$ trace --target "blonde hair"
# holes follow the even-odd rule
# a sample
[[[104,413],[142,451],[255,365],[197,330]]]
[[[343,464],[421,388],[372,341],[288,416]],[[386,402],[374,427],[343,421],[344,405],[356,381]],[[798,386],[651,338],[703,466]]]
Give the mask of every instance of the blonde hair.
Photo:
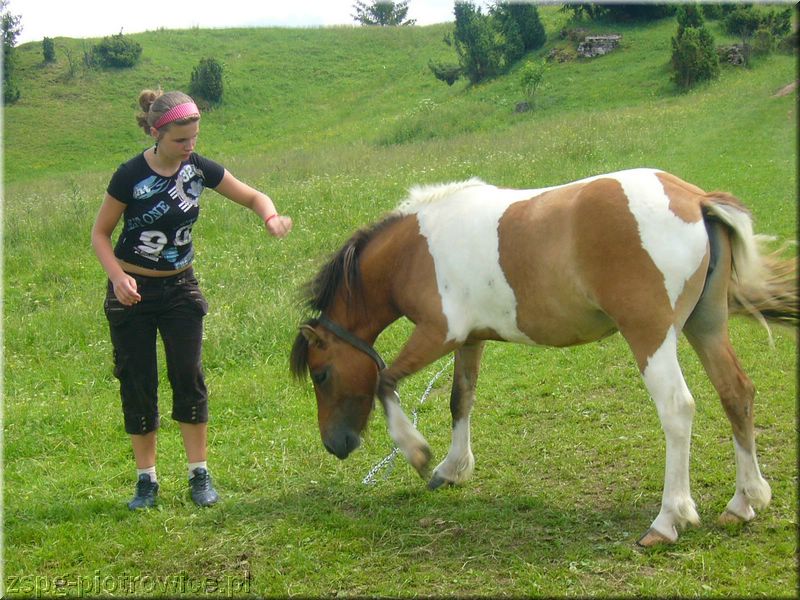
[[[172,108],[181,104],[190,102],[194,102],[192,98],[183,92],[177,91],[164,92],[161,90],[146,90],[141,91],[139,95],[138,102],[142,112],[136,115],[137,124],[149,135],[151,129],[161,116]],[[182,125],[199,120],[200,116],[192,116],[187,118],[174,121],[160,128],[165,130],[173,123]]]

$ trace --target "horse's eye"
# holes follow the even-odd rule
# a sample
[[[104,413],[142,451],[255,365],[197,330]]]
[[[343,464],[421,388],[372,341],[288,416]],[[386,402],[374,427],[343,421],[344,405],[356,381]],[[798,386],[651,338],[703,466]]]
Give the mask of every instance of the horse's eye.
[[[327,381],[329,373],[329,367],[327,367],[322,370],[312,374],[311,376],[313,381],[316,385],[320,385]]]

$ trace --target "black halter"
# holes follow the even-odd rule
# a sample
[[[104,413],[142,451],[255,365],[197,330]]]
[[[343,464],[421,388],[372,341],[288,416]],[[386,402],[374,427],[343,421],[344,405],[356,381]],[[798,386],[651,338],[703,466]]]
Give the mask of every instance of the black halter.
[[[356,337],[348,331],[324,316],[321,315],[318,320],[323,326],[336,336],[347,343],[368,355],[376,364],[380,372],[386,368],[386,364],[374,348],[362,340]]]

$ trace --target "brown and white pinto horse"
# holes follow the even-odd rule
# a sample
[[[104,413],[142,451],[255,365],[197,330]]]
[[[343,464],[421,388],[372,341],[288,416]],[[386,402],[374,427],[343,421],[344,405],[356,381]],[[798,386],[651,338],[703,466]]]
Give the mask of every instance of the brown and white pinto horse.
[[[754,387],[741,368],[729,341],[727,327],[729,311],[797,322],[796,262],[769,258],[760,254],[747,209],[730,194],[706,192],[664,171],[637,169],[598,176],[550,188],[521,190],[497,188],[475,179],[461,183],[412,189],[409,198],[382,222],[353,236],[308,286],[308,306],[320,316],[302,325],[292,350],[291,367],[298,379],[310,371],[317,399],[319,428],[325,448],[343,460],[358,446],[377,394],[382,404],[392,438],[421,476],[428,477],[429,446],[401,409],[396,392],[399,381],[454,350],[456,355],[451,401],[453,428],[451,449],[430,477],[429,488],[466,482],[474,468],[469,422],[484,341],[497,340],[561,347],[596,341],[619,330],[629,344],[659,415],[666,438],[666,469],[661,510],[639,543],[645,546],[677,540],[679,528],[700,521],[690,492],[689,459],[694,402],[677,360],[677,338],[682,331],[693,346],[718,393],[733,428],[736,468],[736,491],[721,518],[725,521],[748,521],[771,500],[771,489],[760,473],[756,455],[753,414]],[[413,321],[416,329],[388,368],[371,346],[379,334],[402,315]]]

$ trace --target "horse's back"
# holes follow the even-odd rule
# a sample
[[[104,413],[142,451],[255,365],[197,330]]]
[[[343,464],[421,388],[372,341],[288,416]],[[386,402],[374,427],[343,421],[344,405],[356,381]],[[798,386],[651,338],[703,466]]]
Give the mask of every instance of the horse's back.
[[[420,207],[415,212],[436,268],[437,284],[452,339],[466,339],[474,330],[490,330],[504,340],[560,346],[592,341],[630,324],[625,320],[646,310],[657,323],[672,321],[696,299],[697,280],[707,257],[707,238],[701,212],[702,190],[665,173],[647,168],[592,177],[570,184],[535,190],[509,190],[474,182],[451,195]]]

